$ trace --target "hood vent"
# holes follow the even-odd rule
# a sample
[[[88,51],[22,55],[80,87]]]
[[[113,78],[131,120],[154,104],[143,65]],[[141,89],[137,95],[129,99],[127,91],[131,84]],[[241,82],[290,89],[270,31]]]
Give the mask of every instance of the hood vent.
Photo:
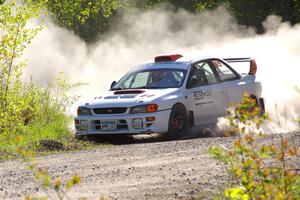
[[[146,92],[143,90],[119,90],[121,91],[116,91],[115,90],[114,95],[127,94],[140,94]]]
[[[136,97],[138,95],[122,95],[118,98],[123,99],[131,99]]]

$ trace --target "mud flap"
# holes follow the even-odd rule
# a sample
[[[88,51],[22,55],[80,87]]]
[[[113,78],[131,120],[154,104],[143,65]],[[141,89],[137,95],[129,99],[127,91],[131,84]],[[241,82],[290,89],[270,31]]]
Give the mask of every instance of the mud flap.
[[[264,99],[263,98],[259,98],[259,105],[261,109],[261,115],[265,114],[265,106]]]
[[[189,127],[194,127],[194,112],[193,111],[189,111],[188,117]]]

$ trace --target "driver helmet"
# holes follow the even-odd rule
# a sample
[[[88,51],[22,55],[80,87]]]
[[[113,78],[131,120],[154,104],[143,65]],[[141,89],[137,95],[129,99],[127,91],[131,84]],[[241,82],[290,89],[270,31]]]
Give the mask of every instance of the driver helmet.
[[[151,75],[152,77],[152,82],[157,82],[162,80],[166,77],[167,73],[165,70],[154,70]]]

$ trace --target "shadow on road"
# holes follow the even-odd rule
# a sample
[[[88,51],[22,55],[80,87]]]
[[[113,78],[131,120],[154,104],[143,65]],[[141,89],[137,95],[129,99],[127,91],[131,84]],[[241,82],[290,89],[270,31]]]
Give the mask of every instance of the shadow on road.
[[[92,135],[87,137],[86,139],[97,144],[104,144],[123,145],[143,143],[149,143],[164,142],[171,141],[165,135],[161,134],[146,134],[142,135],[132,135],[134,136],[128,135]],[[214,137],[213,133],[212,133],[205,131],[203,133],[203,129],[190,129],[184,137],[178,139],[181,140],[185,140],[204,137]]]
[[[147,143],[162,142],[167,140],[161,135],[159,134],[152,134],[150,135],[138,135],[134,136],[126,135],[97,135],[89,136],[88,139],[89,140],[95,143],[100,144],[104,143],[107,144],[121,145],[128,144]]]

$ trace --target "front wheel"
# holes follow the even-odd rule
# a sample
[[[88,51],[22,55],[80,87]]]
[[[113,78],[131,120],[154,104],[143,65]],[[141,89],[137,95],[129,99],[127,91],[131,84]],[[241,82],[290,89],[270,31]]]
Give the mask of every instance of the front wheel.
[[[179,139],[183,137],[185,135],[187,135],[188,127],[188,122],[186,109],[181,105],[175,105],[172,109],[169,120],[167,136],[170,139]]]

